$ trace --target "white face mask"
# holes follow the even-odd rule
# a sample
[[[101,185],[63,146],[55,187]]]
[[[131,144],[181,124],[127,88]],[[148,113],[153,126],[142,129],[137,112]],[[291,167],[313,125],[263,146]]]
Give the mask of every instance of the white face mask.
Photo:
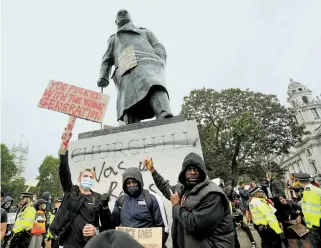
[[[4,203],[3,207],[6,209],[7,209],[11,206],[11,202],[10,201],[5,203]]]

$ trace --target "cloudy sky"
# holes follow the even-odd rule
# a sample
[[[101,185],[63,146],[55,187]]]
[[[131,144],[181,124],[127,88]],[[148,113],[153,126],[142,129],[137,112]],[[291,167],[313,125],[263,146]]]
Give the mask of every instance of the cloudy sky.
[[[117,30],[114,22],[117,11],[125,7],[131,14],[135,24],[151,29],[163,43],[168,53],[167,68],[167,85],[174,114],[178,114],[184,97],[194,88],[210,87],[218,90],[233,87],[277,94],[282,103],[286,104],[286,92],[290,77],[306,85],[318,96],[321,92],[321,0],[283,0],[257,1],[251,0],[219,1],[209,0],[197,1],[165,0],[161,1],[139,0],[118,1],[95,0],[91,1],[79,0],[57,0],[53,1],[33,0],[3,0],[1,22],[2,26],[1,85],[1,142],[11,146],[20,142],[20,136],[23,135],[24,143],[29,142],[29,155],[25,177],[31,179],[37,175],[37,169],[46,155],[57,155],[61,134],[68,120],[68,116],[60,113],[38,108],[37,104],[50,79],[55,79],[93,90],[99,90],[96,85],[102,56],[105,51],[107,38]],[[118,125],[116,118],[116,91],[112,82],[104,92],[112,96],[103,122],[107,125]],[[100,124],[78,119],[74,131],[74,140],[78,133],[99,129]]]

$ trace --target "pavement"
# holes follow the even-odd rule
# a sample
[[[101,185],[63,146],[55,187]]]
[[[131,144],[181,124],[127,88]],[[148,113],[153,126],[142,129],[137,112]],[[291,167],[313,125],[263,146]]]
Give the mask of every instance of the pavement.
[[[246,233],[243,229],[239,228],[236,228],[239,242],[241,246],[241,248],[251,248],[251,242],[248,237]],[[254,226],[250,226],[251,231],[254,238],[259,248],[261,247],[261,240],[258,233],[253,227]]]

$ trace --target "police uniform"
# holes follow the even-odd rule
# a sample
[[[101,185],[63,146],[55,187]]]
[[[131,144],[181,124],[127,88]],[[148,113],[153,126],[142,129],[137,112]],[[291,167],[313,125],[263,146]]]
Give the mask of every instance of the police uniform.
[[[282,244],[281,240],[280,235],[284,235],[280,227],[277,219],[275,215],[276,209],[272,206],[263,198],[254,197],[253,195],[257,192],[262,191],[260,188],[256,187],[249,192],[253,197],[249,204],[249,208],[252,215],[252,219],[255,228],[258,232],[262,240],[262,243],[264,243],[264,247],[271,248],[282,248]]]
[[[304,173],[294,173],[293,176],[298,179],[299,182],[304,182],[309,183],[305,187],[303,193],[303,197],[299,203],[301,206],[305,221],[306,225],[310,230],[309,234],[311,242],[314,248],[321,248],[321,223],[320,225],[321,219],[321,189],[312,185],[309,180],[312,177],[308,174]]]
[[[36,213],[36,211],[33,205],[31,199],[32,201],[33,194],[29,192],[24,192],[20,194],[22,198],[26,197],[30,197],[30,202],[26,205],[22,207],[18,214],[14,225],[12,230],[13,234],[13,236],[11,240],[10,241],[10,246],[8,247],[13,248],[28,247],[31,238],[31,234],[30,232],[33,227],[35,219]]]
[[[54,247],[55,240],[49,229],[48,228],[47,236],[46,234],[46,238],[50,243],[51,245],[49,246]],[[58,210],[53,211],[51,215],[50,214],[49,226],[50,226],[54,219],[59,209],[56,209]],[[63,198],[62,197],[58,197],[57,200],[57,202],[62,202],[63,200]]]

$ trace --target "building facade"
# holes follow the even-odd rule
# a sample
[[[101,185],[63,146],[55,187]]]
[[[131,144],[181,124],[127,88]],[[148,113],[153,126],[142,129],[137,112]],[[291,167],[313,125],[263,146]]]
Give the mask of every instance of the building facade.
[[[303,137],[302,142],[296,146],[290,149],[289,154],[284,154],[273,159],[276,162],[283,168],[287,168],[287,176],[291,173],[302,172],[314,175],[321,173],[321,101],[318,97],[314,97],[312,91],[305,86],[298,82],[290,80],[287,93],[289,103],[294,110],[297,123],[301,125],[305,125],[306,129],[310,134]]]
[[[17,146],[14,144],[11,150],[11,152],[14,156],[14,162],[18,169],[18,171],[16,175],[15,174],[15,178],[19,178],[23,174],[25,170],[26,164],[28,157],[28,145],[23,146],[22,142],[22,138],[21,141],[19,145]]]

